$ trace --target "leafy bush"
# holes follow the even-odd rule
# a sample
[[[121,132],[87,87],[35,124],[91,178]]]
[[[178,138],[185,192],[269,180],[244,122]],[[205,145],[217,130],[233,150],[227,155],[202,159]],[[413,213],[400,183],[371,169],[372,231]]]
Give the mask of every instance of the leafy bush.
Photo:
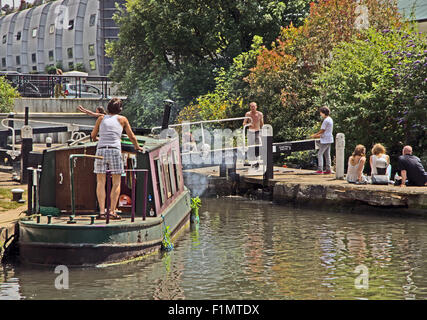
[[[47,65],[45,68],[46,75],[47,74],[56,74],[56,67],[53,65]]]
[[[282,141],[304,139],[319,126],[316,110],[320,106],[315,98],[317,94],[313,83],[314,75],[331,61],[331,50],[341,42],[347,42],[364,35],[357,26],[359,15],[356,2],[352,0],[321,0],[316,3],[310,3],[310,13],[301,27],[290,26],[283,28],[278,38],[271,49],[263,48],[257,58],[257,64],[246,79],[250,86],[250,97],[265,108],[265,122],[273,125],[275,139]],[[365,0],[360,3],[368,9],[370,25],[375,29],[381,29],[400,24],[395,1]]]
[[[76,63],[75,66],[75,68],[73,68],[77,71],[84,72],[86,72],[86,68],[84,64],[85,63]]]
[[[19,97],[20,96],[17,90],[11,86],[9,82],[3,77],[0,76],[0,112],[3,113],[11,112],[13,110],[14,104],[14,99]]]
[[[315,82],[318,90],[319,104],[329,104],[332,108],[332,116],[335,121],[335,132],[343,132],[346,136],[346,147],[348,155],[357,144],[364,144],[368,151],[374,143],[382,143],[388,148],[389,154],[396,156],[400,154],[403,145],[409,144],[415,147],[414,151],[426,149],[427,143],[425,133],[427,128],[426,124],[427,84],[427,46],[426,35],[418,33],[411,25],[400,28],[385,29],[381,31],[377,31],[371,28],[364,32],[365,40],[355,39],[351,42],[344,42],[333,50],[333,59],[330,65],[320,72]]]
[[[207,111],[207,116],[224,115],[222,111],[216,114],[215,105],[219,100],[223,109],[228,106],[223,105],[223,97],[215,91],[216,80],[222,67],[227,72],[233,63],[233,59],[243,52],[249,51],[254,37],[259,36],[265,45],[269,45],[275,38],[283,25],[287,25],[292,21],[297,24],[302,23],[308,9],[310,0],[292,0],[284,2],[280,0],[216,1],[209,2],[190,0],[166,1],[135,0],[126,2],[126,10],[121,10],[115,16],[115,21],[120,28],[119,39],[108,43],[106,47],[107,55],[114,58],[113,67],[110,77],[116,82],[120,82],[122,92],[132,100],[132,96],[164,96],[175,101],[179,111],[190,104],[204,104],[202,111]],[[157,110],[153,105],[147,105],[144,100],[139,103],[135,102],[131,104],[133,113],[145,114],[147,110]],[[198,102],[195,98],[208,94]],[[232,96],[230,101],[235,101],[236,96]],[[146,91],[148,80],[150,89]],[[141,123],[151,119],[147,117]],[[165,88],[164,83],[168,84]]]

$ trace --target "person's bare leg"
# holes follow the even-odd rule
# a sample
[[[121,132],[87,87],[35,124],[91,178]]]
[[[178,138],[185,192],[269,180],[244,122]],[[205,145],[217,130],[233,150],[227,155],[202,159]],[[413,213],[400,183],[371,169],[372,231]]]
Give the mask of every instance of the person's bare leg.
[[[104,215],[105,213],[105,199],[106,195],[105,190],[106,174],[97,174],[97,190],[96,188],[97,197],[100,209],[100,215]]]
[[[119,197],[120,193],[121,175],[119,174],[112,174],[112,186],[110,198],[111,200],[110,210],[110,214],[116,215],[115,214],[115,212]]]

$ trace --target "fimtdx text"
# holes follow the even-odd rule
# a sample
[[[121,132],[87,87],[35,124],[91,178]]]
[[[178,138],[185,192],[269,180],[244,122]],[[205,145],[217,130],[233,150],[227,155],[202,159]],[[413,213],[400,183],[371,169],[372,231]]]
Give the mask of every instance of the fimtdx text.
[[[238,315],[259,314],[258,309],[259,305],[247,305],[243,304],[245,305],[213,305],[212,310],[212,314],[219,314]]]

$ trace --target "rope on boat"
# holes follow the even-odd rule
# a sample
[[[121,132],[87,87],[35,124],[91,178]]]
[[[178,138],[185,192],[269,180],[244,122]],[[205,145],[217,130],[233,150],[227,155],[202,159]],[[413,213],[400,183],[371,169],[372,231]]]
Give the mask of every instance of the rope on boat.
[[[164,217],[161,213],[162,222],[163,221],[164,231],[162,243],[162,250],[166,251],[170,251],[174,249],[174,246],[171,239],[169,230],[170,226],[166,226]]]

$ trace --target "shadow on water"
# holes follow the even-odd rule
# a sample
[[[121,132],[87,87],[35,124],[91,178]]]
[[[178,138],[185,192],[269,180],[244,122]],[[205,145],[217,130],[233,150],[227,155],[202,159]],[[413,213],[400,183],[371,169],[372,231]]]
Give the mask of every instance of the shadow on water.
[[[175,243],[175,249],[171,252],[153,254],[136,262],[102,268],[69,269],[69,289],[55,289],[55,281],[58,276],[52,268],[38,268],[15,265],[0,265],[0,299],[427,299],[427,252],[425,246],[427,242],[427,220],[383,215],[347,214],[293,208],[274,205],[268,202],[231,198],[203,199],[199,225],[191,225],[189,230]]]

